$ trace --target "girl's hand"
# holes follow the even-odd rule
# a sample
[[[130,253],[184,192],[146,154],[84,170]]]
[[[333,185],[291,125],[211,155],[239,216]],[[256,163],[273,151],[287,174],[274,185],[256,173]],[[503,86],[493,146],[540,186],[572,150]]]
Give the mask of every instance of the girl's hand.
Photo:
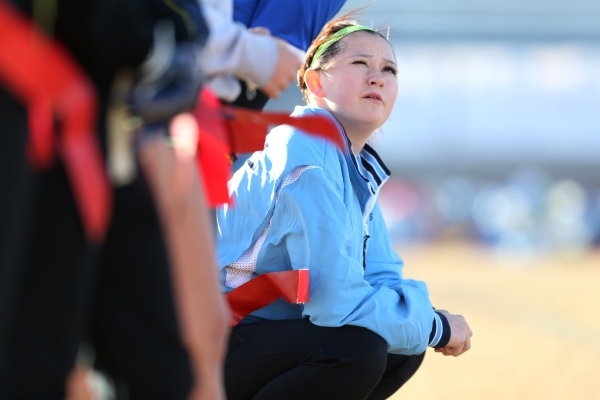
[[[441,353],[446,356],[452,356],[456,357],[471,349],[471,341],[470,339],[473,333],[465,319],[462,315],[452,314],[444,310],[435,310],[442,313],[446,316],[446,317],[450,326],[451,332],[451,336],[448,344],[444,347],[435,349],[435,352]]]

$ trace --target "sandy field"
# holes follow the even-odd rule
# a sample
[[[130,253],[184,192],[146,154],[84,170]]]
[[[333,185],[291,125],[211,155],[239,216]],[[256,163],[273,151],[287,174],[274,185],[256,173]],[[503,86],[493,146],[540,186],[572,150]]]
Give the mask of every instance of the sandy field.
[[[419,247],[397,248],[398,252],[405,261],[405,276],[427,281],[434,307],[464,315],[474,332],[472,350],[457,358],[444,356],[429,349],[421,369],[392,399],[559,399],[600,400],[600,250],[582,254],[558,254],[530,257],[496,254],[492,251],[468,245],[445,243]]]

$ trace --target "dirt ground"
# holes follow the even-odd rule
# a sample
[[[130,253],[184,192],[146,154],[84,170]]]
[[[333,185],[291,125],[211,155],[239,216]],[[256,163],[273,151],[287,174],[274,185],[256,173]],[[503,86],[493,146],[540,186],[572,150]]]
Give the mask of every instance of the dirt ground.
[[[498,255],[489,250],[463,244],[446,244],[396,249],[405,262],[405,276],[426,281],[435,307],[464,315],[474,332],[472,350],[457,358],[447,357],[429,350],[419,371],[392,399],[553,399],[600,400],[600,250],[582,254],[559,254],[529,257],[513,255]]]

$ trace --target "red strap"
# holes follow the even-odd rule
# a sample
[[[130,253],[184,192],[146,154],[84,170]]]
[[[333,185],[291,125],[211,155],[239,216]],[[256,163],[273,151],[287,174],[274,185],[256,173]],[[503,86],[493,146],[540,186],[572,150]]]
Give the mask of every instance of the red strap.
[[[209,206],[216,207],[229,202],[229,196],[227,186],[227,182],[231,175],[230,171],[231,167],[229,160],[231,153],[226,143],[218,140],[200,129],[197,163],[200,171],[200,174],[205,190],[206,201]]]
[[[229,202],[229,196],[227,188],[227,182],[230,177],[231,165],[230,161],[231,150],[229,144],[227,129],[220,112],[220,102],[216,96],[207,89],[203,89],[200,94],[200,99],[194,113],[198,123],[199,133],[197,161],[204,187],[207,204],[213,208]]]
[[[226,298],[229,304],[231,312],[231,319],[230,326],[235,326],[245,317],[251,313],[281,298],[292,304],[299,304],[309,302],[309,271],[305,269],[300,270],[266,273],[256,277],[226,294]]]
[[[82,220],[86,234],[90,240],[97,242],[102,240],[108,228],[111,204],[111,190],[104,166],[102,154],[94,133],[97,105],[93,87],[72,58],[59,44],[40,33],[31,22],[0,0],[0,80],[19,99],[27,105],[30,134],[27,151],[28,160],[35,169],[48,167],[57,151],[62,157]],[[57,139],[53,132],[54,114],[61,120],[62,132]]]
[[[275,125],[289,125],[301,130],[306,133],[327,138],[331,140],[343,149],[344,147],[343,139],[335,122],[325,116],[317,115],[312,115],[293,117],[284,112],[261,112],[239,108],[229,107],[223,109],[223,114],[227,117],[226,122],[229,130],[230,144],[232,151],[239,153],[246,153],[264,149],[264,142],[270,126]]]
[[[344,148],[343,139],[335,122],[324,116],[310,116],[292,117],[282,112],[261,112],[232,107],[223,107],[217,97],[207,89],[202,89],[196,110],[194,114],[198,121],[199,133],[198,164],[203,181],[208,204],[213,207],[230,202],[227,188],[231,167],[229,159],[232,152],[243,153],[258,151],[263,149],[269,126],[287,124],[302,130],[307,133],[328,138],[335,142],[340,148]]]

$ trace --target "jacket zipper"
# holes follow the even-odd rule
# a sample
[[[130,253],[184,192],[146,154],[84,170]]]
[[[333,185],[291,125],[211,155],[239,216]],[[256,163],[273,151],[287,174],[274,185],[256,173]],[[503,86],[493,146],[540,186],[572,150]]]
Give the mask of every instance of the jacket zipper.
[[[363,270],[366,270],[366,257],[367,241],[370,237],[368,234],[364,236],[363,247]]]
[[[371,196],[366,204],[365,211],[363,215],[363,270],[366,270],[366,258],[367,242],[370,237],[369,232],[368,225],[371,213],[375,205],[376,201],[376,197],[373,188],[369,182],[368,186],[371,193]]]

